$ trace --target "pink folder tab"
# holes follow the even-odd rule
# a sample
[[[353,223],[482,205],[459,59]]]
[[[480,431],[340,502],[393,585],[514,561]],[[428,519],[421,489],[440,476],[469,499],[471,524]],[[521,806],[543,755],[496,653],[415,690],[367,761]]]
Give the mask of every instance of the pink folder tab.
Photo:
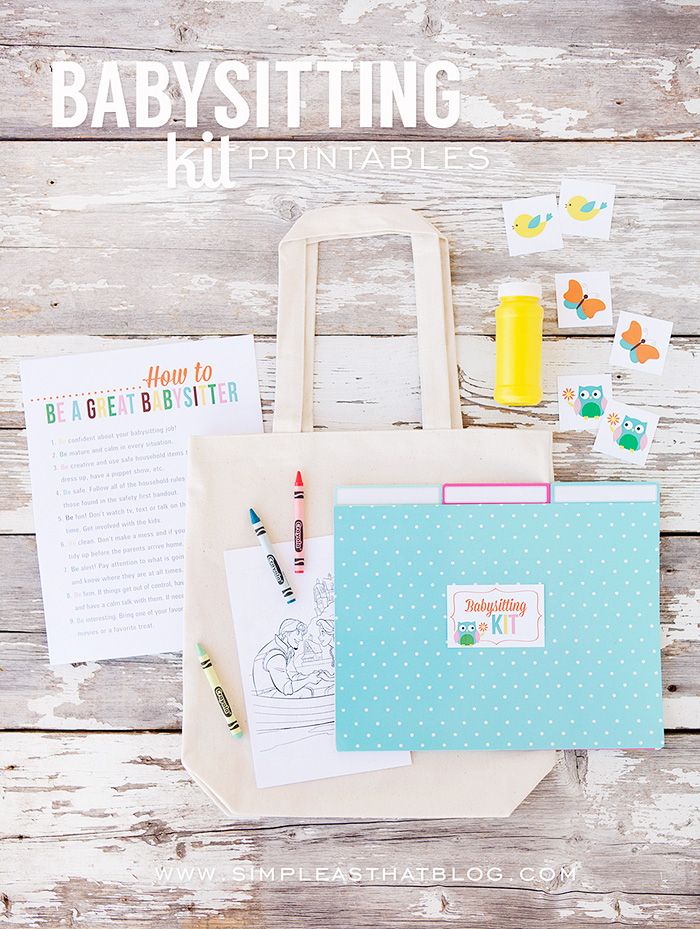
[[[459,484],[443,484],[442,489],[442,502],[447,505],[460,504],[546,504],[551,503],[551,485],[547,483],[511,483],[507,484],[489,483],[461,483]]]

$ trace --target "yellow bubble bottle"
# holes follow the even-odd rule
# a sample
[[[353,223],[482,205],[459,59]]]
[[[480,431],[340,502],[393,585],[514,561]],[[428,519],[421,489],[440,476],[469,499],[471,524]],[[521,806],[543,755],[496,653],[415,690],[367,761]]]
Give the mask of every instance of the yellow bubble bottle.
[[[499,304],[496,310],[496,372],[494,398],[498,404],[506,406],[535,406],[542,400],[542,340],[543,310],[541,304],[541,285],[528,281],[512,281],[501,284],[498,290]]]

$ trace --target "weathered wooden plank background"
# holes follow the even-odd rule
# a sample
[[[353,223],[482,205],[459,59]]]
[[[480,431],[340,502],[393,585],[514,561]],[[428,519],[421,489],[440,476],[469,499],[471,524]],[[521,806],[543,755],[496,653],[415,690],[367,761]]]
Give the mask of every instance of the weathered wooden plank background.
[[[233,190],[193,191],[184,186],[167,189],[164,143],[110,143],[88,146],[74,143],[8,144],[3,146],[6,181],[2,245],[5,258],[0,286],[0,334],[63,333],[150,335],[239,333],[274,334],[276,314],[276,247],[292,220],[306,210],[329,204],[383,200],[421,209],[450,239],[456,321],[459,333],[493,333],[496,283],[515,274],[535,273],[546,289],[546,333],[557,333],[553,276],[566,261],[574,271],[593,266],[609,269],[616,283],[614,309],[656,311],[675,322],[675,335],[696,334],[700,279],[684,272],[697,258],[697,200],[700,190],[700,163],[696,146],[683,143],[488,144],[484,148],[490,163],[486,170],[335,171],[275,169],[274,157],[248,171],[249,144],[238,145],[232,157]],[[391,334],[410,332],[415,324],[409,241],[397,237],[322,245],[318,315],[320,334]],[[609,242],[574,239],[566,251],[511,259],[503,245],[502,200],[507,197],[558,191],[562,175],[600,175],[618,183],[613,234]],[[426,162],[441,165],[443,145],[426,145]],[[386,163],[390,145],[373,146]],[[286,145],[301,157],[305,144]],[[363,143],[359,162],[371,147]]]
[[[318,426],[333,429],[385,427],[392,424],[405,428],[416,428],[421,418],[415,338],[408,336],[389,337],[329,336],[317,338],[315,421]],[[659,411],[665,427],[658,430],[643,476],[662,481],[662,529],[690,532],[700,523],[697,462],[700,451],[700,407],[697,396],[698,354],[689,340],[677,340],[664,378],[641,378],[634,373],[620,370],[614,373],[615,387],[630,402]],[[545,402],[535,409],[517,411],[498,407],[493,400],[494,339],[483,336],[458,336],[458,359],[462,373],[463,412],[465,423],[475,425],[555,427],[557,423],[556,376],[563,371],[607,371],[611,338],[551,338],[545,343],[543,386],[546,392]],[[31,532],[33,525],[24,433],[9,426],[10,420],[22,424],[16,363],[0,355],[0,386],[7,382],[8,427],[0,432],[0,515],[0,532]],[[588,478],[611,479],[625,473],[616,461],[590,452],[592,436],[581,433],[558,434],[555,445],[555,471],[561,480],[581,479],[583,462]],[[119,341],[81,337],[26,337],[16,353],[34,355],[123,344]],[[274,340],[260,340],[257,349],[265,421],[270,422],[274,390]]]
[[[689,774],[700,750],[698,735],[670,736],[667,750],[651,753],[593,752],[587,756],[568,753],[514,817],[505,820],[358,822],[263,820],[228,828],[179,766],[178,736],[166,733],[97,735],[11,733],[0,744],[0,763],[7,771],[8,795],[0,833],[15,868],[14,891],[5,905],[4,919],[12,925],[102,925],[120,917],[130,927],[149,927],[162,918],[170,925],[217,925],[255,929],[283,926],[421,927],[440,924],[489,929],[498,926],[545,926],[657,925],[669,929],[692,929],[697,909],[697,848],[696,785]],[[361,869],[361,883],[328,881],[337,869],[346,876],[350,868]],[[502,868],[502,880],[479,880],[477,869]],[[429,869],[442,867],[457,880],[434,881]],[[534,869],[535,881],[520,878],[522,868]],[[551,868],[556,876],[539,878],[540,868]],[[42,886],[37,890],[37,862],[41,862]],[[316,869],[327,869],[325,879],[315,880]],[[296,872],[280,880],[284,866]],[[407,868],[414,878],[401,880]]]
[[[572,0],[515,0],[466,2],[395,0],[349,0],[324,3],[246,0],[235,2],[102,2],[89,17],[81,0],[48,2],[8,3],[2,23],[3,137],[8,138],[81,138],[90,135],[90,128],[51,130],[50,62],[58,58],[78,61],[85,68],[92,97],[103,60],[120,60],[127,83],[132,83],[135,60],[170,62],[175,54],[193,73],[199,60],[241,59],[251,64],[260,59],[287,60],[294,58],[428,62],[445,58],[460,67],[463,118],[453,130],[434,130],[419,115],[413,138],[620,139],[698,138],[697,116],[700,111],[699,62],[691,34],[697,27],[697,8],[693,0],[655,0],[642,4],[627,0],[582,4]],[[285,130],[285,84],[271,75],[270,129],[247,128],[247,137],[348,138],[397,136],[397,130],[358,130],[358,82],[347,75],[343,128],[328,132],[327,84],[312,75],[304,78],[305,107],[299,129]],[[212,107],[222,101],[208,80],[201,100],[198,130],[184,127],[184,105],[177,87],[170,85],[174,116],[169,127],[190,138],[199,138],[203,129],[217,130]],[[105,126],[111,138],[161,137],[164,130],[120,129],[110,122]]]
[[[0,845],[0,914],[7,925],[151,926],[159,917],[180,928],[196,922],[249,929],[453,925],[493,927],[655,925],[685,929],[700,924],[700,684],[700,596],[696,587],[700,540],[700,405],[698,243],[700,156],[692,141],[700,137],[700,58],[696,2],[431,2],[359,0],[318,5],[302,2],[109,2],[37,1],[0,5],[0,378]],[[21,358],[118,347],[135,339],[255,332],[265,419],[269,422],[273,398],[277,243],[296,216],[315,206],[366,201],[404,203],[432,219],[450,238],[464,420],[469,424],[555,428],[557,372],[607,369],[611,331],[561,332],[552,302],[554,271],[602,267],[613,275],[615,310],[636,309],[674,320],[673,348],[663,379],[613,372],[617,393],[660,412],[662,420],[646,470],[632,473],[590,451],[591,437],[570,433],[555,436],[555,470],[560,479],[644,476],[661,481],[663,678],[667,747],[656,753],[563,753],[556,768],[509,820],[359,823],[264,820],[230,824],[201,794],[179,765],[180,658],[174,655],[53,668],[47,665],[18,376]],[[213,85],[204,88],[198,130],[184,128],[182,100],[173,86],[174,118],[165,129],[50,130],[50,65],[58,57],[82,62],[92,85],[102,60],[117,59],[131,76],[134,61],[256,60],[300,58],[452,60],[461,68],[464,118],[452,131],[433,130],[420,119],[410,139],[485,142],[488,170],[348,170],[339,151],[337,171],[274,167],[274,155],[249,171],[247,141],[234,148],[231,191],[168,190],[161,137],[168,127],[194,140],[212,123]],[[322,246],[316,373],[316,423],[327,428],[417,427],[419,410],[409,246],[398,238]],[[511,197],[557,190],[561,176],[584,173],[618,184],[611,242],[568,241],[564,252],[510,260],[504,247],[500,202]],[[539,277],[545,286],[545,401],[535,410],[503,411],[492,401],[493,309],[497,282],[513,275]],[[357,130],[357,93],[350,81],[343,129],[327,131],[325,87],[310,77],[300,129],[281,129],[282,85],[273,83],[270,129],[245,129],[248,140],[276,139],[314,159],[315,140],[359,140],[356,161],[409,134],[396,130]],[[327,883],[314,868],[364,868],[360,884]],[[459,871],[455,882],[417,870],[442,867]],[[442,144],[425,144],[426,164],[439,164]],[[531,882],[520,877],[522,867],[554,869]],[[486,868],[502,868],[502,881],[488,881]],[[281,867],[306,869],[281,881]],[[457,154],[467,164],[469,143]]]

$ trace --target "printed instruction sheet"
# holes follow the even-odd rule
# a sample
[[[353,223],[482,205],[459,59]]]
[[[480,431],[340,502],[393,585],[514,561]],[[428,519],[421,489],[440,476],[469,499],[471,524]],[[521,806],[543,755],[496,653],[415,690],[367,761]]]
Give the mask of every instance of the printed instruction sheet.
[[[49,650],[51,664],[181,651],[183,605],[186,461],[188,439],[192,435],[262,432],[262,418],[252,335],[231,338],[143,345],[137,348],[25,361],[21,368],[35,523]]]

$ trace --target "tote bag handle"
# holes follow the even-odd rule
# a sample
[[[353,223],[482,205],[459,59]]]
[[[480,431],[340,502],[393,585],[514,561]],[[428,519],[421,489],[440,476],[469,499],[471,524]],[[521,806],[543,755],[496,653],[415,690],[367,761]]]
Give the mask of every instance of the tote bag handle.
[[[318,247],[320,241],[392,234],[410,235],[414,267],[417,316],[417,331],[423,429],[453,429],[462,427],[458,382],[454,325],[447,240],[433,225],[411,209],[399,206],[362,204],[318,209],[305,214],[292,226],[279,245],[279,282],[275,408],[273,426],[275,432],[299,432],[313,430],[313,379]]]

